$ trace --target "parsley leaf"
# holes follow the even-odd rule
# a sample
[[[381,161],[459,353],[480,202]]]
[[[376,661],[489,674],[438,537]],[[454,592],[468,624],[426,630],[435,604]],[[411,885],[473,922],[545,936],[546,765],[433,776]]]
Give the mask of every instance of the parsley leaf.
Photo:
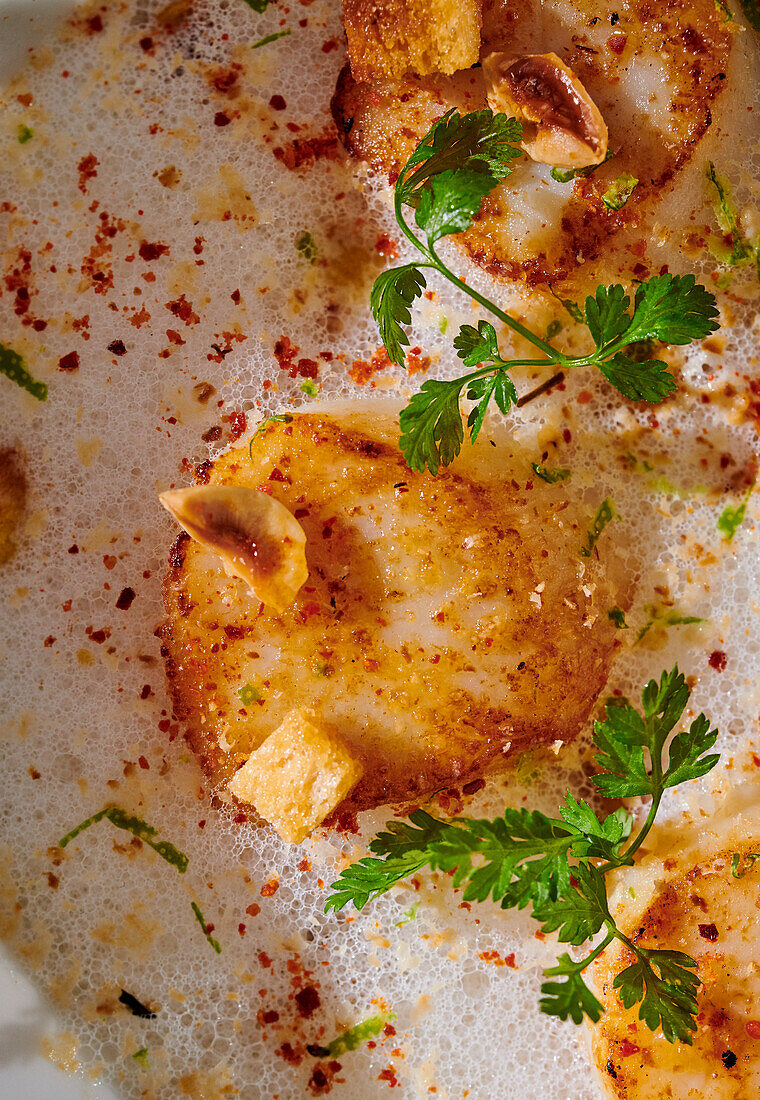
[[[463,115],[452,109],[434,124],[418,145],[399,175],[396,192],[400,202],[416,208],[431,180],[440,174],[454,170],[471,169],[490,175],[492,181],[488,191],[513,171],[511,161],[524,154],[516,144],[522,137],[522,128],[516,119],[485,109]]]
[[[421,295],[427,284],[423,273],[416,264],[409,264],[399,268],[388,269],[378,276],[372,288],[370,302],[373,316],[378,325],[382,341],[391,360],[400,366],[404,366],[405,360],[404,348],[410,344],[408,336],[401,326],[411,324],[410,305]]]
[[[458,356],[462,359],[465,366],[472,367],[488,361],[502,366],[505,361],[500,357],[495,328],[490,322],[479,320],[477,328],[470,325],[461,326],[458,334],[454,339],[453,343]]]
[[[696,973],[696,962],[687,955],[674,951],[648,950],[639,947],[637,960],[617,975],[612,986],[618,990],[624,1007],[629,1008],[641,1001],[639,1016],[653,1032],[661,1026],[665,1037],[670,1043],[678,1039],[690,1045],[692,1032],[696,1030],[695,1016],[698,1008],[696,994],[701,981]]]
[[[680,276],[664,275],[655,276],[639,286],[635,294],[633,318],[630,325],[625,331],[626,343],[647,339],[655,339],[674,345],[683,345],[706,337],[720,326],[717,321],[718,311],[714,296],[702,286],[696,283],[693,275]]]
[[[394,821],[369,845],[372,855],[345,869],[333,884],[325,908],[339,910],[351,901],[360,910],[367,902],[425,866],[448,873],[467,901],[495,901],[504,908],[532,906],[532,915],[547,933],[557,932],[559,941],[579,946],[606,929],[606,936],[582,959],[575,961],[566,953],[545,974],[540,1011],[579,1023],[586,1017],[597,1022],[604,1009],[582,978],[582,973],[616,938],[629,949],[635,959],[613,982],[626,1008],[640,1003],[639,1017],[652,1029],[662,1027],[666,1040],[690,1043],[697,1010],[696,993],[699,983],[694,960],[681,952],[645,948],[630,940],[617,926],[608,906],[606,872],[630,864],[651,827],[664,789],[704,774],[717,762],[717,756],[704,756],[717,737],[703,714],[670,741],[667,766],[662,762],[666,743],[690,699],[688,685],[676,666],[644,686],[640,713],[623,698],[607,702],[607,720],[595,724],[594,740],[603,772],[593,778],[602,793],[615,798],[651,793],[652,805],[643,826],[631,841],[632,816],[620,808],[601,819],[589,804],[568,794],[556,820],[538,811],[508,808],[493,821],[461,818],[441,821],[418,809],[407,822]],[[740,860],[737,852],[731,871],[737,874]]]
[[[677,385],[666,364],[660,360],[651,360],[639,361],[619,352],[613,357],[597,364],[599,369],[612,385],[629,400],[656,403],[660,402],[670,393],[677,389]]]
[[[500,371],[495,374],[472,380],[469,384],[466,395],[468,399],[479,402],[471,411],[468,417],[468,425],[471,441],[475,441],[483,425],[489,403],[493,396],[497,406],[502,413],[506,414],[511,405],[517,405],[518,397],[514,384],[504,371]]]
[[[562,982],[545,981],[541,987],[542,997],[539,1002],[540,1010],[545,1014],[559,1017],[562,1020],[572,1019],[575,1024],[581,1024],[585,1015],[595,1024],[603,1014],[603,1006],[585,983],[581,975],[582,968],[575,964],[568,954],[564,953],[560,957],[556,966],[545,971],[545,977],[563,976],[567,979]]]
[[[427,467],[432,475],[436,475],[440,466],[449,464],[459,452],[464,438],[464,432],[459,407],[459,397],[463,384],[460,380],[448,381],[428,379],[400,413],[400,448],[410,469],[422,471]]]
[[[625,700],[610,700],[606,706],[606,721],[595,723],[594,743],[600,751],[595,760],[602,773],[593,777],[595,785],[605,797],[622,798],[637,795],[651,795],[657,802],[666,788],[707,773],[718,762],[718,755],[702,756],[715,742],[717,734],[702,713],[694,720],[688,730],[676,735],[670,745],[668,765],[664,766],[662,758],[667,738],[683,714],[690,692],[683,676],[676,665],[670,673],[663,673],[660,682],[650,681],[642,693],[643,717]],[[645,762],[645,749],[648,754],[651,767]]]
[[[466,168],[457,170],[449,169],[431,178],[430,185],[421,190],[415,216],[416,224],[425,232],[429,250],[443,236],[464,231],[470,227],[480,208],[483,198],[494,188],[494,178],[491,171]]]

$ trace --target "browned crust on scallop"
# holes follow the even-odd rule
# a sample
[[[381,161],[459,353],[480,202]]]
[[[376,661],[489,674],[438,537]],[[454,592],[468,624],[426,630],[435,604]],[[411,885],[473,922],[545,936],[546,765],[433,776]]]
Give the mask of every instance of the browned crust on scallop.
[[[343,426],[326,416],[305,413],[288,425],[273,424],[256,443],[273,467],[293,473],[293,485],[263,481],[264,486],[295,512],[298,500],[315,501],[313,513],[298,517],[307,535],[308,581],[292,606],[278,618],[241,595],[240,607],[210,627],[203,584],[198,590],[199,547],[181,534],[172,547],[163,592],[168,619],[157,631],[177,718],[185,725],[187,739],[216,788],[222,790],[237,767],[283,718],[279,709],[269,703],[240,719],[229,701],[243,674],[235,671],[236,654],[270,639],[293,669],[278,668],[266,682],[287,695],[288,708],[313,705],[334,723],[364,766],[364,777],[340,809],[359,810],[385,803],[411,801],[434,788],[479,775],[492,759],[577,736],[606,680],[617,639],[605,612],[610,600],[629,606],[629,592],[606,590],[601,568],[590,567],[601,586],[594,606],[605,604],[590,626],[582,625],[592,600],[575,612],[558,604],[538,615],[519,586],[536,584],[541,566],[531,561],[528,541],[540,560],[543,533],[520,534],[511,526],[510,508],[521,512],[533,502],[518,485],[497,492],[449,469],[435,479],[408,470],[396,446]],[[385,501],[399,483],[407,488],[400,507],[409,507],[404,530],[424,529],[436,554],[448,535],[455,541],[464,511],[477,516],[476,528],[484,530],[483,576],[496,559],[497,585],[504,586],[504,604],[512,608],[507,649],[523,644],[530,660],[524,669],[493,673],[494,696],[488,700],[454,686],[498,650],[499,634],[490,640],[462,625],[461,653],[430,645],[418,654],[419,647],[402,639],[389,649],[378,626],[398,605],[398,592],[376,576],[375,559],[351,526],[351,500],[363,496]],[[347,698],[368,699],[376,692],[402,696],[410,690],[409,704],[387,704],[400,729],[396,738],[386,735],[384,710],[366,729],[340,710]],[[209,472],[211,482],[258,484],[245,446],[220,457]],[[583,532],[560,500],[545,506],[547,523],[560,511],[566,538],[580,546]],[[323,682],[309,672],[309,656],[327,652],[336,670]],[[333,467],[349,471],[340,490],[322,493],[318,480],[330,477]],[[501,684],[513,687],[520,706],[511,708],[497,695]],[[416,599],[417,590],[402,568],[397,575]],[[218,742],[222,726],[234,750],[223,750]],[[329,543],[324,537],[326,513],[332,525]],[[438,531],[436,515],[449,517]],[[413,693],[406,679],[423,684]],[[445,615],[457,620],[457,605]]]
[[[637,0],[617,6],[628,39],[622,54],[590,50],[584,26],[609,14],[586,0],[579,0],[577,33],[557,52],[588,89],[608,123],[612,160],[585,178],[576,180],[551,248],[519,253],[497,235],[505,195],[499,189],[486,200],[478,220],[457,242],[476,264],[497,278],[538,286],[565,280],[583,264],[598,257],[620,229],[637,227],[651,202],[688,161],[712,122],[712,105],[724,86],[732,36],[712,0],[670,0],[653,6],[648,0]],[[356,83],[347,65],[340,73],[331,106],[338,134],[349,153],[387,176],[391,183],[432,122],[452,106],[466,112],[486,106],[485,86],[479,69],[447,76],[437,75]],[[645,49],[661,58],[679,91],[672,97],[670,135],[655,137],[654,132],[632,134],[624,119],[614,118],[615,82],[637,53]],[[485,5],[481,57],[493,50],[513,51],[531,40],[532,0],[493,1]],[[613,180],[626,172],[640,180],[625,208],[616,212],[606,208],[601,198]],[[528,52],[541,52],[537,39]],[[633,23],[623,22],[626,11]]]

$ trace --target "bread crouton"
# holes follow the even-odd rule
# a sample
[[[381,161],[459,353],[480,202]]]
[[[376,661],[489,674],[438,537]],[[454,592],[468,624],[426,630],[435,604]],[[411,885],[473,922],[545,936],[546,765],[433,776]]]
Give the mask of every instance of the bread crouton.
[[[482,14],[480,0],[348,0],[344,0],[343,12],[352,74],[356,81],[370,81],[381,78],[398,78],[409,72],[422,76],[433,73],[451,74],[474,65],[479,59]]]
[[[363,769],[336,733],[325,726],[311,711],[301,709],[291,712],[277,729],[273,731],[235,774],[229,784],[229,791],[242,801],[250,803],[265,820],[271,823],[282,838],[291,843],[300,843],[337,807],[361,777]]]

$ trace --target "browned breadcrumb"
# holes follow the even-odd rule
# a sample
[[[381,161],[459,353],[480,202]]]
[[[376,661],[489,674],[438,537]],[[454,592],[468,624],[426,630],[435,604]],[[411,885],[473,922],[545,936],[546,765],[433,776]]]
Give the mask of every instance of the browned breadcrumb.
[[[352,74],[356,80],[363,81],[381,78],[398,78],[409,72],[425,75],[437,72],[449,74],[468,68],[478,61],[482,18],[481,3],[475,0],[373,0],[343,0],[344,19]]]

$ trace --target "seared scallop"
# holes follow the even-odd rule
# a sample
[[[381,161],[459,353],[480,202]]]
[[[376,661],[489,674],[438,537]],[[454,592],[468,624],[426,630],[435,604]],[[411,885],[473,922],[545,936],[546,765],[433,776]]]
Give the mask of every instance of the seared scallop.
[[[178,714],[186,724],[189,739],[222,797],[230,779],[294,708],[305,708],[329,722],[360,766],[361,778],[343,804],[352,810],[416,798],[430,789],[481,773],[489,762],[537,745],[571,741],[579,733],[608,675],[617,640],[609,609],[630,606],[629,586],[621,575],[608,528],[589,557],[582,554],[592,516],[559,486],[536,479],[528,456],[506,442],[492,448],[486,439],[437,476],[410,471],[398,449],[398,416],[360,413],[354,409],[314,412],[265,423],[249,442],[220,455],[208,472],[209,484],[251,488],[280,502],[303,528],[308,576],[287,608],[278,612],[264,602],[208,547],[181,533],[172,548],[164,592],[168,620],[161,631],[166,666]]]
[[[601,957],[594,974],[605,1013],[593,1030],[592,1049],[607,1095],[628,1100],[686,1100],[708,1097],[712,1100],[752,1100],[760,1094],[760,974],[758,970],[760,886],[760,820],[757,784],[749,784],[734,791],[725,808],[713,817],[661,828],[652,832],[650,854],[636,867],[620,875],[611,910],[621,930],[642,947],[683,951],[696,961],[699,980],[697,1026],[691,1045],[667,1042],[661,1031],[653,1032],[638,1018],[638,1005],[625,1010],[613,988],[614,976],[634,960],[626,947],[612,946]]]
[[[350,153],[393,180],[429,127],[451,106],[465,113],[491,104],[499,110],[514,100],[514,89],[506,99],[503,66],[494,64],[494,58],[512,59],[507,68],[556,57],[561,67],[552,77],[531,70],[518,90],[523,101],[530,90],[530,118],[549,119],[557,101],[558,71],[577,94],[564,97],[563,110],[574,102],[574,113],[557,125],[542,128],[540,143],[531,133],[526,146],[559,168],[595,166],[609,150],[609,159],[590,173],[562,183],[550,176],[550,167],[525,157],[516,163],[512,174],[486,199],[479,219],[459,240],[473,260],[494,276],[539,285],[562,279],[600,254],[606,242],[624,226],[637,223],[643,203],[659,195],[694,153],[712,121],[713,105],[724,88],[733,35],[730,23],[714,0],[675,0],[665,5],[636,0],[600,6],[595,0],[577,0],[572,6],[551,0],[494,0],[484,5],[481,51],[482,66],[455,73],[357,83],[347,66],[340,75],[332,107],[339,135]],[[622,209],[611,209],[603,200],[613,181],[622,175],[636,178],[637,185]]]

